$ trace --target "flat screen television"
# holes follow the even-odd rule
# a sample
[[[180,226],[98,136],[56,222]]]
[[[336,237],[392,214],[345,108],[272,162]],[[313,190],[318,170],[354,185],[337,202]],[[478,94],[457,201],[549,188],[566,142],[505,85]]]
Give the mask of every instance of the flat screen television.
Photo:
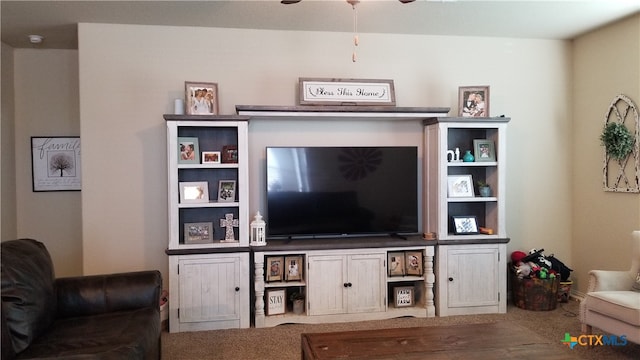
[[[267,239],[294,239],[305,238],[407,235],[418,233],[418,155],[416,146],[391,146],[387,147],[268,147],[266,151],[267,211]]]

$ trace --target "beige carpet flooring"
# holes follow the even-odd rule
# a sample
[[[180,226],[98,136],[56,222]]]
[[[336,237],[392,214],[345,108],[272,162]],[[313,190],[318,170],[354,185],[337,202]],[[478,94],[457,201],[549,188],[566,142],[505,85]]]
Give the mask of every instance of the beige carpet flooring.
[[[625,346],[595,346],[590,348],[578,345],[571,349],[562,343],[566,332],[573,336],[580,336],[579,303],[573,300],[568,303],[560,303],[555,310],[542,312],[523,310],[509,304],[506,314],[475,315],[426,318],[400,318],[387,320],[326,324],[291,324],[268,328],[233,329],[212,331],[177,333],[171,334],[166,332],[162,332],[162,358],[167,360],[180,359],[194,360],[199,359],[272,359],[276,360],[300,359],[301,355],[300,347],[301,341],[300,334],[307,332],[326,332],[406,327],[488,323],[499,321],[512,321],[531,329],[549,340],[558,351],[561,359],[565,354],[567,359],[585,359],[608,360],[640,359],[640,345],[631,343]],[[603,333],[594,329],[595,334]]]

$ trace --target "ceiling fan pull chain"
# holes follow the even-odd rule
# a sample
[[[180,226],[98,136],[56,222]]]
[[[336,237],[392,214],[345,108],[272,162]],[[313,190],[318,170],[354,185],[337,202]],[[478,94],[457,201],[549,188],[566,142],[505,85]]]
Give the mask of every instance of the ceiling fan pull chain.
[[[352,0],[351,1],[347,0],[352,6],[353,10],[353,45],[352,62],[356,62],[357,59],[356,48],[359,44],[359,39],[357,27],[357,10],[356,5],[357,5],[359,1],[355,0],[356,1]]]

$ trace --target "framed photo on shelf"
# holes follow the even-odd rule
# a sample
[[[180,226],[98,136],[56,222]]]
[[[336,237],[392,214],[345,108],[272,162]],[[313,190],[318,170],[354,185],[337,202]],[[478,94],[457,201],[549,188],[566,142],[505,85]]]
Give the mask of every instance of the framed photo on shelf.
[[[479,233],[479,229],[476,216],[452,216],[453,222],[453,229],[455,234],[462,235],[471,234],[475,234]]]
[[[475,197],[473,182],[472,181],[472,175],[447,175],[448,193],[448,197]]]
[[[32,189],[34,192],[55,191],[81,191],[81,183],[80,137],[76,136],[66,137],[37,137],[33,136],[31,140],[32,172]]]
[[[282,281],[283,279],[284,258],[280,256],[281,257],[266,257],[266,282]]]
[[[205,164],[217,164],[221,163],[220,157],[221,155],[222,154],[218,151],[203,151],[202,154],[202,163]]]
[[[302,280],[303,268],[303,260],[302,256],[285,256],[285,267],[284,271],[285,277],[285,281],[298,281]]]
[[[209,202],[208,182],[179,182],[180,203],[205,203]]]
[[[474,147],[474,157],[476,162],[492,161],[496,161],[496,158],[494,142],[492,140],[482,139],[473,139]]]
[[[403,307],[409,307],[414,306],[414,287],[404,286],[402,287],[393,287],[394,299],[394,307],[398,308]]]
[[[406,251],[405,254],[406,274],[409,275],[422,276],[423,272],[423,255],[422,251]]]
[[[199,151],[199,143],[197,137],[178,137],[178,164],[200,164]]]
[[[265,291],[266,295],[266,299],[265,304],[266,315],[271,315],[284,314],[286,310],[286,300],[285,296],[286,292],[284,289],[269,289]]]
[[[405,276],[405,256],[404,252],[388,252],[388,276]]]
[[[489,86],[467,86],[463,87],[459,87],[459,116],[464,117],[489,117]]]
[[[184,223],[184,244],[200,244],[213,243],[213,239],[214,229],[212,222],[202,222],[198,223]]]
[[[191,82],[187,81],[185,84],[185,92],[186,114],[191,115],[218,115],[218,88],[217,83],[203,82]]]
[[[224,146],[223,147],[222,154],[222,158],[221,159],[222,163],[238,163],[238,150],[236,145],[226,145]]]
[[[235,200],[236,184],[236,180],[220,180],[218,188],[218,202],[234,202]]]

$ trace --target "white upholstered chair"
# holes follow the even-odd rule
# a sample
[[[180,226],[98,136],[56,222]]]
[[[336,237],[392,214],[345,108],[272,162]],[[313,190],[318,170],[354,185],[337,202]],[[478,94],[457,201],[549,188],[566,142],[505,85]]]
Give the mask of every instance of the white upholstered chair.
[[[640,289],[638,285],[640,269],[640,231],[633,231],[632,236],[632,249],[631,270],[624,271],[593,270],[589,272],[589,285],[587,293],[580,306],[580,314],[582,326],[582,333],[591,334],[593,326],[607,333],[619,336],[625,335],[628,341],[640,344]]]

